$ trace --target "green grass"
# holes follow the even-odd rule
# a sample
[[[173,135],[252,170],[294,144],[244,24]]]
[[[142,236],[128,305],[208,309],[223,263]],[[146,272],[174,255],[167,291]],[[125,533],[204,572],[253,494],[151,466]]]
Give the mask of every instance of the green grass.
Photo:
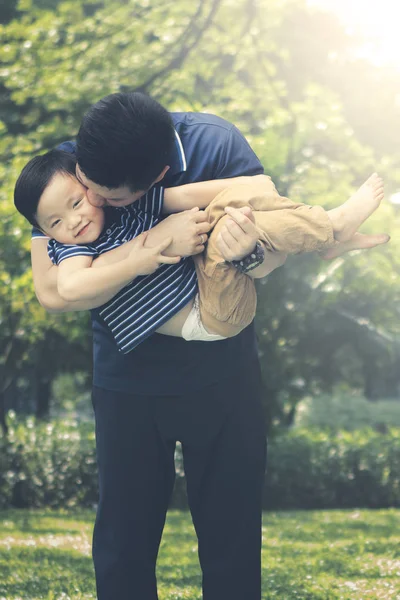
[[[362,510],[346,511],[323,511],[268,513],[264,514],[263,547],[263,599],[304,600],[400,599],[400,511],[392,510],[372,511]],[[75,512],[15,511],[0,511],[0,600],[79,600],[95,598],[94,579],[90,550],[94,513],[88,512]],[[168,518],[161,549],[158,570],[160,600],[201,600],[200,577],[196,548],[196,541],[189,514],[171,511]]]

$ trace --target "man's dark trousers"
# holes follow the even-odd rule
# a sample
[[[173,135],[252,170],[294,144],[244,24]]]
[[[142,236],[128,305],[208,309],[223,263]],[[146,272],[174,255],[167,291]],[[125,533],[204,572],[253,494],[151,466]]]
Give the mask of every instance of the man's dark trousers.
[[[157,600],[155,565],[167,509],[174,483],[174,457],[175,443],[178,439],[182,444],[189,503],[199,543],[199,556],[203,574],[203,600],[261,600],[261,508],[266,455],[265,421],[261,405],[261,383],[258,362],[242,371],[233,373],[230,377],[184,396],[144,396],[94,388],[93,399],[96,421],[96,432],[100,490],[100,502],[94,531],[93,552],[99,600]]]

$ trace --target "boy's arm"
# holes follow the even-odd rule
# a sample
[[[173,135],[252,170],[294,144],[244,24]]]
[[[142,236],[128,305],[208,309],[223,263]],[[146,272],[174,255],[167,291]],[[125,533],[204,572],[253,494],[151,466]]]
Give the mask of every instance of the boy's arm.
[[[92,301],[82,300],[73,302],[67,301],[60,296],[57,285],[59,267],[53,264],[47,253],[47,238],[33,238],[31,245],[31,256],[33,279],[35,292],[39,302],[48,312],[54,313],[87,310],[98,307],[108,301],[109,297],[105,294],[99,293]]]
[[[107,297],[107,301],[114,297],[118,292],[138,276],[153,274],[161,264],[173,264],[180,261],[180,257],[166,257],[162,253],[171,242],[171,238],[164,240],[162,244],[150,249],[144,247],[144,242],[147,236],[147,231],[137,236],[133,241],[129,255],[120,261],[97,268],[92,268],[93,256],[81,255],[73,255],[60,262],[58,271],[57,288],[60,295],[67,302],[85,300],[93,301],[100,294]]]
[[[110,294],[98,290],[95,297],[72,301],[68,301],[60,295],[57,286],[59,266],[54,265],[48,255],[47,248],[47,238],[36,237],[31,241],[31,259],[34,287],[37,298],[42,307],[50,313],[54,313],[89,310],[101,306],[110,300]],[[153,249],[173,234],[176,234],[176,249],[172,243],[164,251],[165,257],[187,256],[199,253],[205,248],[198,244],[200,235],[209,231],[210,227],[200,211],[186,211],[178,215],[173,215],[160,223],[150,230],[145,245]],[[111,265],[124,259],[129,255],[135,239],[103,254],[94,260],[91,268],[96,269],[107,265]],[[174,223],[168,223],[169,219],[173,219]]]
[[[148,234],[147,231],[133,240],[100,256],[94,260],[87,256],[77,256],[66,259],[57,266],[53,265],[47,253],[47,238],[34,238],[31,247],[32,267],[35,291],[40,304],[48,311],[52,313],[88,310],[101,306],[110,300],[121,289],[139,275],[154,271],[159,265],[164,263],[173,264],[179,261],[179,257],[166,257],[162,253],[172,240],[163,238],[163,242],[149,249],[144,249],[144,242]],[[142,248],[145,253],[140,254]]]
[[[91,268],[93,260],[90,256],[76,256],[65,259],[58,265],[57,284],[57,290],[62,299],[68,302],[74,302],[84,300],[92,301],[97,297],[98,293],[105,295],[108,301],[135,277],[135,271],[127,258],[110,265],[106,265],[100,268],[96,269]]]

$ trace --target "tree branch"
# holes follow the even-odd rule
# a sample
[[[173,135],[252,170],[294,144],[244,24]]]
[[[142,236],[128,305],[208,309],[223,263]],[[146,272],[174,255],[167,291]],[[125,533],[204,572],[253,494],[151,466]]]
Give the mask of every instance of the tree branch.
[[[202,26],[198,27],[197,22],[203,11],[204,5],[204,0],[201,0],[197,10],[179,41],[181,46],[178,54],[171,59],[167,65],[151,76],[133,91],[145,92],[153,84],[155,80],[163,76],[170,71],[180,68],[189,55],[201,40],[203,34],[210,25],[221,3],[221,0],[214,0]],[[191,36],[194,32],[194,38],[191,42],[187,41]]]

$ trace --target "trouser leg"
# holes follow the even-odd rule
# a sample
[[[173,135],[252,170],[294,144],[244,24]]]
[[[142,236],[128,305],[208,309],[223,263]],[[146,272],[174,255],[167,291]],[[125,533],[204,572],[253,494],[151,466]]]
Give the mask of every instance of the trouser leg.
[[[199,542],[199,556],[203,574],[203,600],[261,600],[261,532],[262,494],[265,472],[266,446],[265,421],[261,405],[261,388],[259,366],[255,365],[245,372],[238,374],[202,392],[197,401],[209,418],[196,418],[199,425],[197,434],[182,442],[189,503]]]
[[[287,254],[293,254],[326,250],[334,244],[333,230],[331,222],[324,208],[320,206],[313,206],[294,202],[288,198],[279,195],[271,179],[267,179],[260,182],[249,184],[238,184],[223,191],[210,203],[206,210],[207,217],[213,228],[225,214],[224,210],[227,205],[237,208],[248,206],[252,208],[260,236],[269,250],[281,252]]]
[[[152,414],[152,398],[109,391],[94,387],[93,397],[96,425],[96,437],[100,495],[93,539],[93,554],[96,576],[98,600],[157,600],[155,565],[167,509],[175,478],[174,459],[174,444],[163,441],[159,433]]]
[[[254,281],[247,275],[239,271],[230,264],[225,262],[220,253],[217,244],[218,234],[228,216],[223,216],[216,224],[208,240],[206,248],[202,254],[193,257],[195,263],[199,294],[199,308],[202,323],[209,332],[227,337],[231,337],[239,333],[253,321],[256,312],[257,298]]]

